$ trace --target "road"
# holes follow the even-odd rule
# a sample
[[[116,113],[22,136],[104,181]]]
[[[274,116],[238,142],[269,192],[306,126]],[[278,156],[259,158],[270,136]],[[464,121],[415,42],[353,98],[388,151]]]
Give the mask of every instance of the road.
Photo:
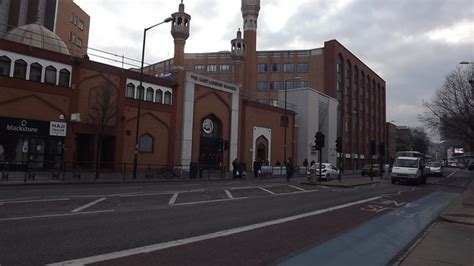
[[[386,182],[367,186],[344,188],[304,185],[296,179],[289,183],[282,180],[253,180],[198,183],[167,183],[137,184],[0,187],[0,265],[39,265],[69,261],[76,264],[94,263],[101,265],[258,265],[278,264],[287,265],[309,261],[322,252],[326,254],[337,253],[336,246],[358,239],[356,233],[374,237],[388,226],[380,227],[375,223],[395,224],[415,219],[429,223],[435,214],[468,186],[472,179],[472,172],[448,170],[443,178],[429,178],[427,184],[416,187],[404,185],[393,185]],[[391,257],[372,257],[365,254],[361,260],[367,260],[367,266],[377,261],[386,261],[399,254],[423,229],[423,223],[418,222],[420,229],[399,237],[386,247],[378,246]],[[379,241],[369,238],[364,242],[359,239],[359,245],[370,250],[369,242]],[[348,256],[339,260],[351,260],[355,258]],[[325,259],[328,263],[338,256]]]

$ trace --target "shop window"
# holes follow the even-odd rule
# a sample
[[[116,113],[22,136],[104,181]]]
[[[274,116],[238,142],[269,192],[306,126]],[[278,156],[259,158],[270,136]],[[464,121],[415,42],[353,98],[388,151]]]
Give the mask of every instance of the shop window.
[[[154,102],[153,101],[154,91],[150,86],[148,89],[147,87],[146,96],[146,101]]]
[[[171,93],[168,91],[164,93],[164,104],[171,105]]]
[[[59,75],[59,84],[60,86],[69,87],[70,77],[70,73],[69,71],[65,69],[61,69]]]
[[[41,82],[42,72],[42,66],[38,63],[34,63],[30,65],[30,73],[29,80],[33,81],[37,81]]]
[[[45,70],[45,83],[52,84],[52,85],[56,85],[56,81],[57,71],[53,66],[47,66]]]
[[[16,60],[14,64],[14,78],[22,79],[26,79],[26,74],[27,64],[24,60],[18,59],[20,60]]]
[[[10,58],[6,57],[7,56],[3,56],[1,57],[0,58],[0,76],[9,76],[10,74],[11,61]]]
[[[265,81],[258,81],[256,84],[256,90],[259,91],[263,91],[267,89],[267,82]]]
[[[135,98],[135,87],[132,83],[128,83],[127,86],[126,93],[126,97],[129,98],[133,98],[131,99]]]
[[[143,86],[139,85],[138,88],[138,99],[143,100],[144,100],[144,98],[145,90]]]
[[[153,152],[154,140],[153,136],[152,136],[149,134],[145,134],[141,136],[139,142],[139,148],[140,152],[152,153]]]
[[[163,91],[159,89],[156,91],[155,102],[161,104],[163,103]]]

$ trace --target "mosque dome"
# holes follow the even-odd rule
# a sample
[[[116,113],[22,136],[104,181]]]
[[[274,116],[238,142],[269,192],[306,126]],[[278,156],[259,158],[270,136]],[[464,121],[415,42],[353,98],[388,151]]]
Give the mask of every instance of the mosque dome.
[[[67,55],[70,55],[69,51],[66,45],[62,39],[50,30],[39,24],[35,23],[15,28],[6,33],[5,39],[11,41],[24,44],[30,46],[36,47]]]

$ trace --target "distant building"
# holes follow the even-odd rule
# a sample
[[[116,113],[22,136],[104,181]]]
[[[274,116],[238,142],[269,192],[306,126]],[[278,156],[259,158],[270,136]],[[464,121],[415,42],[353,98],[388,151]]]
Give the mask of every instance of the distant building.
[[[27,32],[22,26],[30,24],[38,24],[43,26],[60,37],[65,43],[69,50],[70,54],[81,56],[87,52],[88,41],[89,37],[90,17],[76,4],[71,0],[2,0],[0,3],[0,36],[13,29],[17,29],[16,33],[23,36],[30,35],[35,32]]]
[[[385,143],[386,161],[390,163],[394,161],[396,155],[397,147],[397,126],[387,121],[386,126],[386,139]]]

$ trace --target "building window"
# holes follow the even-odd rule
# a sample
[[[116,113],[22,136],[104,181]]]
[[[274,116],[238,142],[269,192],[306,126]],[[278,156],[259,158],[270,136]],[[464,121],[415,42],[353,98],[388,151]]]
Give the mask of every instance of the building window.
[[[281,82],[277,81],[272,81],[270,84],[270,88],[274,90],[280,90],[281,88]]]
[[[153,102],[154,91],[150,86],[148,89],[147,87],[146,94],[146,101]]]
[[[24,60],[18,59],[20,60],[16,60],[14,64],[14,78],[25,79],[26,79],[26,76],[27,64]]]
[[[42,74],[42,66],[38,63],[34,63],[30,65],[30,73],[29,80],[33,81],[37,81],[41,82]]]
[[[217,72],[217,66],[214,64],[210,64],[212,65],[208,65],[207,68],[207,72],[212,73]]]
[[[294,64],[290,63],[285,63],[287,64],[284,64],[283,68],[284,72],[289,73],[294,72]]]
[[[45,83],[52,84],[52,85],[56,85],[56,81],[57,71],[53,66],[47,66],[45,70]]]
[[[127,86],[126,93],[126,97],[129,98],[133,98],[131,99],[135,98],[135,87],[132,83],[128,83]]]
[[[224,65],[219,65],[219,72],[224,73],[229,73],[230,71],[230,65],[226,64],[222,64]]]
[[[169,105],[171,105],[171,100],[172,100],[171,96],[171,92],[167,91],[164,94],[164,104]]]
[[[259,81],[256,83],[256,87],[257,91],[263,91],[267,89],[267,82],[265,81]]]
[[[6,56],[2,56],[1,58],[0,56],[0,75],[3,76],[9,76],[10,74],[11,60],[7,57]]]
[[[139,142],[139,151],[142,152],[151,153],[153,152],[154,140],[153,136],[152,136],[149,134],[145,134],[141,136]]]
[[[267,65],[265,64],[259,63],[261,64],[257,64],[257,72],[259,73],[263,73],[267,72]]]
[[[76,38],[76,42],[75,42],[78,47],[82,48],[82,39],[78,37]]]
[[[204,73],[205,71],[204,65],[200,64],[194,66],[194,71],[197,73]]]
[[[297,88],[303,88],[308,87],[308,81],[298,81],[296,87]]]
[[[280,64],[276,63],[275,63],[271,65],[271,71],[274,72],[280,72],[281,70]]]
[[[145,90],[143,86],[140,85],[136,88],[138,88],[138,96],[137,94],[138,99],[143,100],[144,100],[145,92]]]
[[[163,103],[163,91],[159,89],[156,91],[155,102],[161,104]]]
[[[81,20],[80,19],[78,23],[78,27],[80,30],[84,30],[84,22]]]
[[[69,87],[70,76],[70,72],[69,71],[65,69],[61,69],[59,75],[59,84],[60,86]]]
[[[294,82],[292,81],[285,81],[285,88],[288,89],[292,89],[294,86]]]
[[[75,16],[73,12],[70,17],[70,22],[73,23],[74,22],[74,18]]]
[[[306,63],[298,63],[297,66],[297,72],[302,73],[308,72],[308,64]]]

